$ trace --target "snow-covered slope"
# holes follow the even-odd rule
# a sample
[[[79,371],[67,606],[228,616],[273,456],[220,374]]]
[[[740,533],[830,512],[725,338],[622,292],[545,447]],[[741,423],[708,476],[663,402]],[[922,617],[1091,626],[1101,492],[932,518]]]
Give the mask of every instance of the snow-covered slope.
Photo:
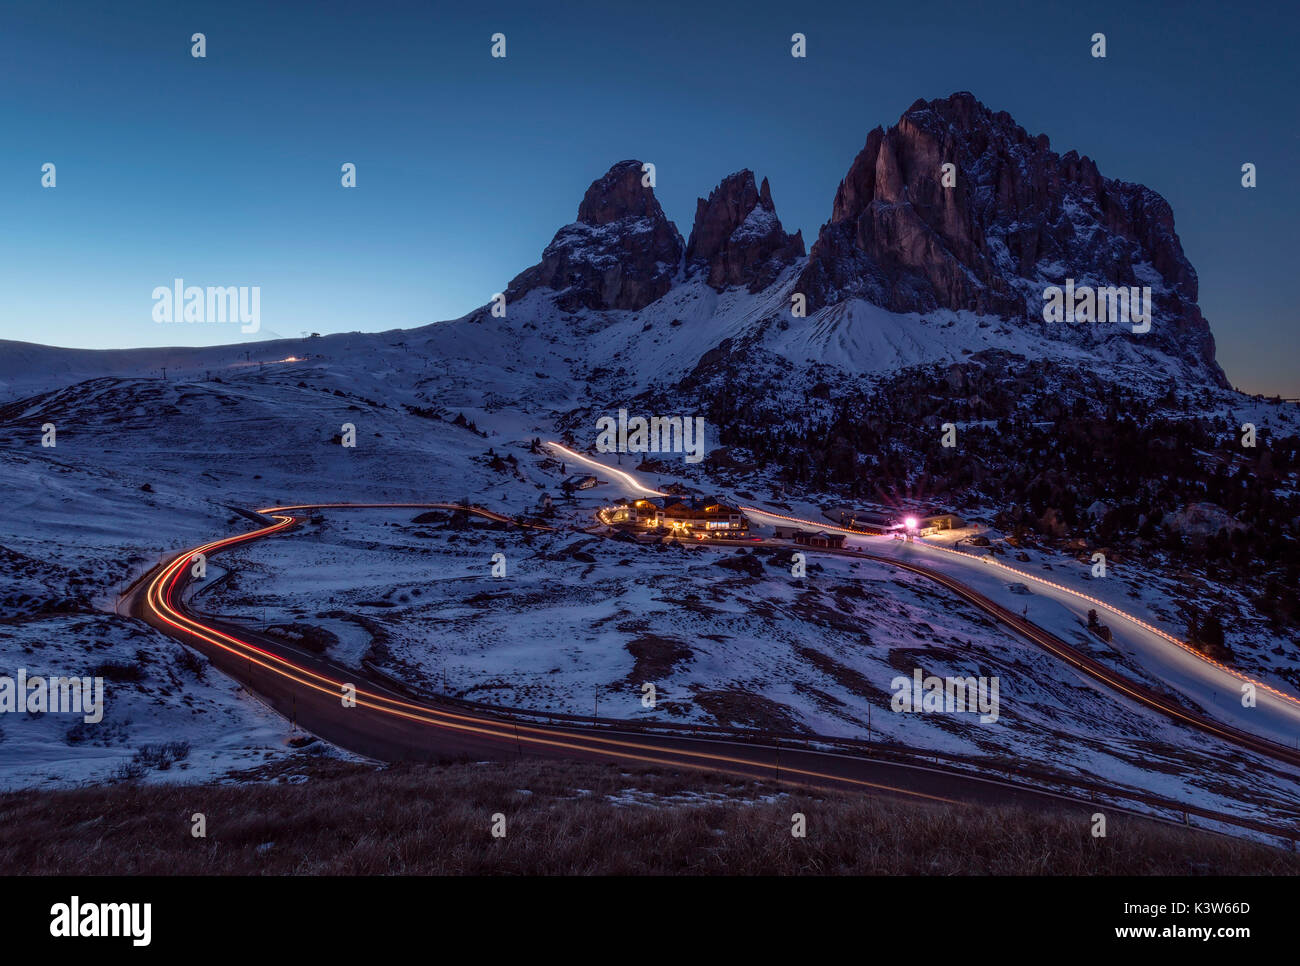
[[[534,451],[529,442],[568,428],[585,448],[594,437],[592,416],[648,398],[699,412],[713,386],[703,376],[719,358],[790,407],[782,431],[798,434],[821,382],[870,385],[907,369],[997,352],[1007,365],[1085,371],[1140,395],[1175,381],[1206,389],[1207,410],[1230,425],[1267,416],[1218,384],[1200,356],[1169,351],[1169,342],[1120,337],[1087,339],[988,311],[939,307],[892,312],[855,289],[801,317],[790,311],[813,259],[776,219],[769,186],[739,172],[700,206],[690,257],[631,163],[623,162],[590,188],[575,222],[509,288],[504,317],[485,306],[458,319],[407,329],[210,347],[95,351],[0,341],[0,605],[0,663],[43,671],[82,671],[106,663],[134,669],[109,703],[106,744],[89,744],[52,722],[5,722],[0,737],[0,782],[109,777],[166,734],[204,751],[187,760],[204,775],[284,748],[286,737],[253,704],[188,668],[151,633],[110,613],[115,590],[166,552],[224,534],[241,523],[227,508],[288,502],[473,500],[511,513],[536,510],[574,468]],[[269,620],[314,622],[338,637],[339,656],[364,654],[373,642],[338,612],[377,598],[396,604],[386,619],[391,670],[430,683],[443,671],[467,694],[583,710],[592,689],[609,689],[636,669],[630,639],[691,638],[692,660],[664,673],[684,720],[734,720],[738,693],[776,720],[837,734],[857,734],[867,706],[903,658],[964,673],[992,661],[1017,678],[1018,701],[995,741],[935,723],[889,724],[900,742],[1007,759],[1020,756],[1174,794],[1245,795],[1251,769],[1237,761],[1230,780],[1215,770],[1231,753],[1217,746],[1183,759],[1178,728],[1124,706],[1115,750],[1116,703],[971,614],[946,611],[930,592],[892,573],[829,566],[806,588],[775,587],[773,575],[746,580],[702,560],[630,560],[602,545],[598,573],[556,543],[510,547],[527,564],[517,599],[489,613],[472,601],[488,542],[415,532],[408,516],[365,524],[328,524],[308,539],[242,551],[221,564],[234,577],[208,596],[213,606]],[[1294,799],[1294,776],[1278,770],[1256,797],[1260,815]],[[771,469],[754,460],[742,481],[763,499],[778,499]],[[605,489],[565,507],[567,524],[584,527]],[[711,600],[684,615],[667,603],[688,594],[693,581]],[[702,490],[722,483],[704,464],[680,473]],[[1143,771],[1154,746],[1160,765],[1177,776],[1162,784]],[[345,423],[356,429],[356,448],[338,445]],[[1041,262],[1034,284],[1067,265]],[[57,446],[41,446],[48,423],[57,429]],[[867,647],[848,623],[872,627]],[[811,515],[819,493],[801,493]]]

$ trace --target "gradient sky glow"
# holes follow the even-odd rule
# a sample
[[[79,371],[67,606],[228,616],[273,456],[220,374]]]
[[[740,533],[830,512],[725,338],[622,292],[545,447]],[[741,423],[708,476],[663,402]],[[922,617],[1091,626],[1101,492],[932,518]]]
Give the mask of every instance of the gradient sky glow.
[[[1147,184],[1169,199],[1227,375],[1241,389],[1300,397],[1300,323],[1296,314],[1300,11],[1297,4],[1132,3],[1068,4],[1049,12],[1042,3],[547,3],[438,5],[427,3],[9,3],[0,12],[0,208],[0,338],[88,348],[239,342],[238,327],[153,323],[151,290],[181,276],[190,285],[261,285],[262,338],[410,326],[459,316],[480,305],[538,257],[558,227],[573,220],[585,187],[618,159],[655,161],[660,202],[686,236],[696,200],[744,166],[770,179],[779,217],[810,244],[830,212],[834,191],[872,126],[893,123],[913,101],[967,90],[1064,151],[1090,155],[1105,176]],[[499,30],[509,38],[507,59],[489,57],[490,35]],[[1247,160],[1258,166],[1259,187],[1242,189],[1240,167]],[[358,164],[358,188],[340,188],[340,164]],[[1089,57],[1089,36],[1107,33],[1108,58]],[[795,30],[809,37],[806,61],[788,55]],[[207,59],[189,56],[194,31],[207,34]],[[40,167],[57,164],[58,188],[40,187]]]

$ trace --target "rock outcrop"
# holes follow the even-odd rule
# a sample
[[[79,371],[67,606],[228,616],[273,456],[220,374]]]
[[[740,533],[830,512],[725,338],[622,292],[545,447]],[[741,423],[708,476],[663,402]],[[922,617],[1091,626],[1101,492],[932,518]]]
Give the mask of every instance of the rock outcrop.
[[[764,178],[760,187],[756,186],[753,172],[746,169],[729,176],[705,199],[698,199],[695,221],[686,250],[687,271],[703,271],[709,285],[719,291],[732,286],[745,286],[753,293],[769,286],[786,266],[806,254],[801,233],[786,234],[775,212],[768,181]]]
[[[872,130],[836,194],[830,222],[823,226],[794,289],[806,294],[810,311],[857,296],[899,313],[952,309],[995,315],[1045,329],[1055,324],[1052,336],[1086,346],[1118,338],[1133,339],[1192,364],[1221,385],[1227,384],[1215,360],[1214,340],[1197,304],[1197,276],[1182,250],[1168,202],[1149,188],[1102,177],[1090,158],[1051,152],[1046,135],[1030,136],[1004,112],[993,113],[964,91],[941,100],[915,102],[893,128]],[[1043,320],[1044,288],[1063,285],[1068,277],[1080,286],[1150,286],[1154,316],[1150,332],[1138,335],[1119,323],[1048,323]],[[943,165],[954,164],[955,184],[943,185]]]
[[[672,285],[681,264],[684,247],[679,231],[665,216],[651,188],[642,185],[642,162],[631,160],[619,162],[589,187],[580,205],[576,221],[560,229],[544,251],[541,262],[517,276],[506,290],[510,302],[541,286],[557,291],[556,303],[566,309],[641,309],[666,293]]]

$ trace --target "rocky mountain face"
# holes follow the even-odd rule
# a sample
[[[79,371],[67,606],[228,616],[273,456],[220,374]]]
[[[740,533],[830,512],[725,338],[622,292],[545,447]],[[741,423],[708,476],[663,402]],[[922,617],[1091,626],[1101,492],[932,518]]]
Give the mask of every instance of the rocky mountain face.
[[[517,276],[507,289],[507,299],[513,301],[540,285],[558,291],[557,304],[569,311],[579,308],[639,310],[663,296],[672,286],[682,260],[684,245],[675,225],[666,218],[651,188],[642,185],[642,163],[634,159],[617,163],[589,187],[580,205],[576,221],[560,229],[543,253],[541,262]]]
[[[964,91],[943,100],[916,101],[893,128],[872,130],[836,194],[830,222],[823,226],[794,289],[806,294],[810,311],[857,296],[896,312],[925,312],[942,308],[994,315],[1042,328],[1053,337],[1089,346],[1117,337],[1134,339],[1203,368],[1216,383],[1226,383],[1214,359],[1214,340],[1197,306],[1197,275],[1182,251],[1168,202],[1149,188],[1102,177],[1090,158],[1051,152],[1046,135],[1030,136],[1004,112],[993,113]],[[1044,287],[1064,284],[1071,277],[1077,286],[1151,286],[1154,309],[1151,331],[1138,336],[1118,323],[1047,323],[1043,321]],[[943,184],[943,164],[954,164],[951,187]]]
[[[940,100],[915,102],[893,127],[873,129],[835,194],[832,210],[788,293],[804,293],[810,313],[859,298],[896,314],[879,333],[860,331],[845,337],[854,345],[907,343],[906,314],[953,310],[999,319],[1007,348],[1033,341],[1050,354],[1052,342],[1063,342],[1109,360],[1161,367],[1165,355],[1211,383],[1226,386],[1208,324],[1197,307],[1197,276],[1182,250],[1168,202],[1144,186],[1102,177],[1091,158],[1053,152],[1045,135],[1031,136],[1004,112],[992,112],[964,91]],[[538,264],[515,277],[506,292],[511,301],[538,287],[551,290],[561,310],[643,310],[685,280],[702,279],[715,290],[742,287],[755,294],[770,290],[785,268],[805,258],[803,236],[786,232],[777,218],[769,184],[746,169],[726,177],[698,206],[688,244],[661,209],[652,188],[644,186],[641,162],[618,162],[587,189],[574,223],[559,229]],[[1044,318],[1051,288],[1150,290],[1150,329],[1134,332],[1140,319]],[[944,344],[943,354],[995,347],[982,335],[975,345]],[[817,331],[834,342],[836,319]],[[913,335],[922,345],[934,339],[918,329]]]
[[[540,286],[557,291],[556,302],[568,311],[579,308],[640,310],[669,291],[683,266],[704,273],[708,284],[719,291],[732,286],[747,286],[753,293],[769,286],[784,268],[806,253],[801,233],[786,234],[776,213],[767,179],[757,186],[752,171],[745,170],[727,177],[706,199],[699,199],[690,244],[684,246],[679,231],[663,212],[651,188],[643,185],[642,162],[631,160],[619,162],[589,187],[578,209],[577,221],[560,229],[545,250],[540,263],[517,276],[506,290],[511,301]]]
[[[698,199],[695,220],[685,254],[688,271],[703,271],[709,286],[719,291],[731,286],[745,286],[753,293],[770,286],[784,267],[806,254],[801,233],[786,234],[776,213],[767,178],[756,188],[754,173],[746,169],[729,176],[705,199]]]

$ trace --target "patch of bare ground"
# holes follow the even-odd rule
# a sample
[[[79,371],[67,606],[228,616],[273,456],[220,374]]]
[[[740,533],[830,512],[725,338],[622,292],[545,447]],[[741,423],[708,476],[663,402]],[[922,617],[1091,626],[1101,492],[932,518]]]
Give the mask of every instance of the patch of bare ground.
[[[813,667],[833,680],[839,685],[857,696],[888,704],[891,694],[875,685],[862,673],[839,662],[832,657],[811,647],[804,646],[796,648],[796,653]]]
[[[628,680],[634,683],[662,680],[671,675],[675,666],[692,658],[694,653],[683,641],[650,633],[645,633],[624,645],[636,662]]]
[[[796,733],[807,733],[807,727],[784,705],[753,692],[725,689],[695,689],[692,697],[697,705],[713,717],[718,724],[752,728],[760,730]]]
[[[265,628],[264,633],[296,645],[314,653],[321,654],[340,643],[338,637],[332,632],[319,626],[296,622],[287,624],[276,624]]]
[[[688,874],[1131,875],[1300,873],[1300,856],[1244,841],[1119,816],[1111,817],[1106,838],[1093,838],[1090,824],[1075,816],[1029,813],[1017,809],[934,805],[794,790],[696,772],[537,761],[381,768],[323,758],[299,759],[240,776],[241,782],[210,785],[111,785],[68,791],[28,791],[0,796],[0,874],[488,874]],[[807,816],[807,838],[790,835],[793,812]],[[501,812],[507,821],[505,838],[492,837],[492,815]],[[206,816],[206,838],[190,835],[195,811]]]

